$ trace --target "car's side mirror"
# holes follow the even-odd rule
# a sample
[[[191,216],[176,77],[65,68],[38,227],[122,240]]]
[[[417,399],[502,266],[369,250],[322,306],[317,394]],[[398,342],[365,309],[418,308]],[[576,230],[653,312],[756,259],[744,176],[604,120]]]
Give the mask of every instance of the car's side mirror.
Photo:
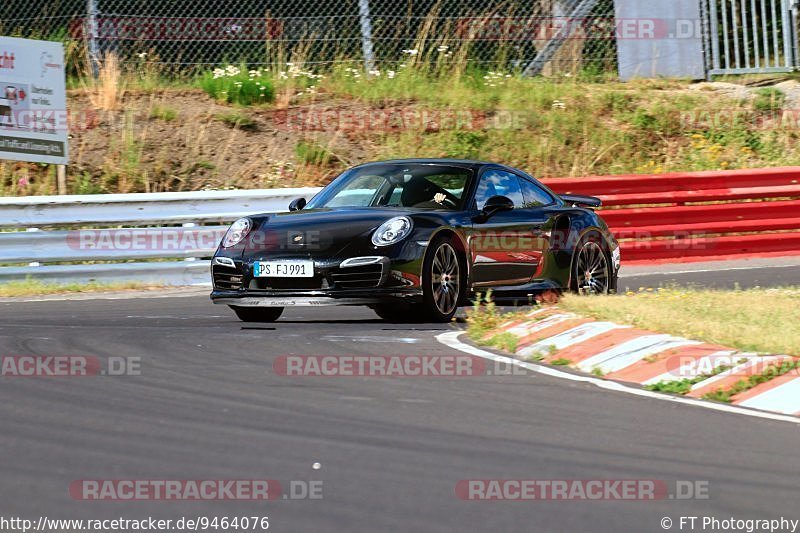
[[[304,208],[307,202],[305,198],[300,197],[295,199],[291,201],[288,207],[289,211],[298,211]]]
[[[498,195],[492,197],[487,200],[481,212],[481,218],[485,221],[497,213],[503,211],[509,211],[514,209],[514,204],[512,200],[505,196]]]

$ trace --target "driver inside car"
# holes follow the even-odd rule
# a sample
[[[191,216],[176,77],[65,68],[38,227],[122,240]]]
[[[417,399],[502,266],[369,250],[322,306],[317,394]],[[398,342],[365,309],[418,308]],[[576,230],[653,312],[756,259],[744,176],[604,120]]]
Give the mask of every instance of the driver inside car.
[[[447,197],[438,186],[426,179],[422,178],[420,179],[413,179],[404,185],[401,198],[402,205],[406,207],[421,208],[434,208],[443,207],[443,203]]]

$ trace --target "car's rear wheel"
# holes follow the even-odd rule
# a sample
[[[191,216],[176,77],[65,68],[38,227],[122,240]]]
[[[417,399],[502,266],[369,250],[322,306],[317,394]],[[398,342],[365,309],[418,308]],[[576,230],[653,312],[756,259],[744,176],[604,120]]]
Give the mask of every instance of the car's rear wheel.
[[[616,289],[616,283],[609,256],[598,234],[590,234],[583,238],[576,249],[573,263],[572,282],[572,290],[580,294],[595,295],[608,294]]]
[[[463,263],[451,241],[446,238],[440,238],[433,241],[424,262],[422,279],[423,289],[423,306],[428,319],[434,322],[450,322],[457,311],[464,290]]]
[[[283,307],[249,307],[229,306],[241,321],[257,323],[267,323],[276,321],[281,315],[284,309]]]

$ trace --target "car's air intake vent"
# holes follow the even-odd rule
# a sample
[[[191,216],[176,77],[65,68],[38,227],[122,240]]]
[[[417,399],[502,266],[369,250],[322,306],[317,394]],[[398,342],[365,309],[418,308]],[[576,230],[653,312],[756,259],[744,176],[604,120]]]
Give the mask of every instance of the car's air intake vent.
[[[220,290],[239,290],[242,286],[243,276],[233,268],[214,265],[212,271],[214,288]]]
[[[353,288],[374,288],[379,286],[383,275],[383,266],[380,264],[370,264],[370,265],[341,268],[337,268],[332,271],[330,276],[336,287],[344,289]]]

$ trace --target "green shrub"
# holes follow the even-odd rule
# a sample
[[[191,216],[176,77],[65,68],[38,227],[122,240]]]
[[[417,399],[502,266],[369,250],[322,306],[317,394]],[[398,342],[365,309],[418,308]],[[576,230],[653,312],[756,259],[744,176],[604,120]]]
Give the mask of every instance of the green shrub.
[[[245,68],[228,65],[224,68],[218,68],[205,73],[200,77],[199,86],[211,97],[224,102],[246,106],[270,103],[274,101],[275,95],[274,85],[267,73],[261,70],[249,70]]]

